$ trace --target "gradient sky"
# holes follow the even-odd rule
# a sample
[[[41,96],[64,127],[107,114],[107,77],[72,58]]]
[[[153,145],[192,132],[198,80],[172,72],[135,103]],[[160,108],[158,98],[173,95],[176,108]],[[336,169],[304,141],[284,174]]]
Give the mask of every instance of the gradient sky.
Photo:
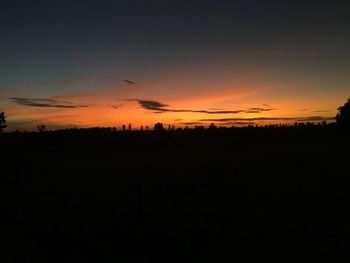
[[[152,125],[157,121],[178,126],[214,123],[229,126],[235,125],[330,120],[335,116],[337,107],[343,104],[350,95],[350,2],[333,0],[324,1],[252,0],[168,0],[158,1],[146,0],[46,1],[11,1],[1,1],[0,17],[0,111],[5,111],[10,130],[34,129],[39,124],[44,123],[50,129],[75,127],[114,126],[131,123],[136,129],[141,125]],[[128,84],[123,80],[132,80],[136,84]]]

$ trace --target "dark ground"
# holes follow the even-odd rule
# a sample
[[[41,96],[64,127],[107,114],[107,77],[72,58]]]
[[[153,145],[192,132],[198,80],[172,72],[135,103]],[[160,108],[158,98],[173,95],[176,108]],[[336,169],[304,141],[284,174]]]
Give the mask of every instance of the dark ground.
[[[232,262],[235,258],[254,254],[271,255],[282,252],[286,254],[348,255],[350,250],[350,186],[349,181],[350,134],[333,126],[299,128],[249,128],[196,131],[156,132],[110,132],[106,130],[87,130],[18,134],[0,134],[0,172],[1,208],[4,220],[1,236],[5,243],[0,262],[223,262]]]

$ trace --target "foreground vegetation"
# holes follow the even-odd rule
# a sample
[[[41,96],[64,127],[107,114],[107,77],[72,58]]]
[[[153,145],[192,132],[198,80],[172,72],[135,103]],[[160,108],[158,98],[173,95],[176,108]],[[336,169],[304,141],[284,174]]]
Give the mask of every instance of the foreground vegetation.
[[[1,186],[1,197],[5,222],[0,230],[7,243],[0,262],[227,262],[243,255],[280,253],[348,254],[350,221],[349,160],[350,138],[349,133],[334,126],[311,126],[271,128],[250,128],[168,131],[138,131],[114,132],[108,129],[73,130],[22,134],[16,133],[0,134]]]

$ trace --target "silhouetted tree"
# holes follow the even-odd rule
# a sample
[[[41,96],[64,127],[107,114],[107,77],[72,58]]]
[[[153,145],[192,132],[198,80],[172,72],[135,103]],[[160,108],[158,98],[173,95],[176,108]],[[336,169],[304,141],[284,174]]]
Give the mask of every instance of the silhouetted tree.
[[[338,110],[338,112],[336,116],[336,120],[337,124],[339,127],[343,127],[350,128],[350,98],[348,98],[348,100],[344,105],[339,107]]]
[[[128,128],[129,131],[133,130],[132,129],[132,125],[133,124],[129,123]]]
[[[39,125],[38,124],[37,128],[39,132],[44,132],[46,130],[46,126],[43,124]]]
[[[163,131],[164,129],[164,127],[162,123],[159,122],[154,125],[154,130],[157,131]]]
[[[126,127],[125,125],[122,125],[122,130],[125,131]]]
[[[214,123],[212,123],[209,125],[209,129],[213,130],[217,129],[217,128]]]
[[[3,111],[1,114],[0,112],[0,133],[4,132],[3,131],[3,129],[5,129],[7,127],[6,122],[6,117]]]
[[[206,128],[202,125],[198,125],[200,126],[196,126],[195,125],[194,130],[201,131],[205,129]]]

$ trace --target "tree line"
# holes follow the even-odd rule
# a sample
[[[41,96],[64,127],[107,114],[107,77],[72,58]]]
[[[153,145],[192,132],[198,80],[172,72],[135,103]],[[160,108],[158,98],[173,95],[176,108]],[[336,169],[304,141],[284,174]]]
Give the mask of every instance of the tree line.
[[[339,107],[336,117],[336,123],[338,127],[350,129],[350,98],[348,98],[347,102],[342,106]],[[7,129],[6,120],[6,116],[4,112],[0,112],[0,132],[1,134],[6,127]],[[153,130],[158,132],[167,131],[163,124],[164,123],[159,122],[154,125]],[[304,123],[297,123],[297,122],[293,125],[296,127],[312,126],[315,124],[310,122]],[[288,127],[284,124],[270,124],[263,127],[273,128]],[[132,131],[132,125],[133,124],[129,123],[127,128],[126,125],[122,125],[122,131]],[[37,130],[40,132],[45,132],[47,127],[43,124],[37,126]],[[212,130],[219,129],[212,122],[207,129]],[[203,125],[193,127],[197,130],[202,130],[206,129]],[[149,126],[141,126],[139,131],[149,130]],[[169,125],[168,127],[168,131],[174,131],[176,126]],[[319,125],[328,125],[324,120],[321,124],[320,122]],[[118,130],[114,127],[110,128],[113,132]],[[252,125],[248,125],[248,127],[255,127]],[[183,129],[189,129],[187,126]],[[177,128],[176,130],[178,130],[183,128]],[[257,127],[259,126],[254,126]]]

